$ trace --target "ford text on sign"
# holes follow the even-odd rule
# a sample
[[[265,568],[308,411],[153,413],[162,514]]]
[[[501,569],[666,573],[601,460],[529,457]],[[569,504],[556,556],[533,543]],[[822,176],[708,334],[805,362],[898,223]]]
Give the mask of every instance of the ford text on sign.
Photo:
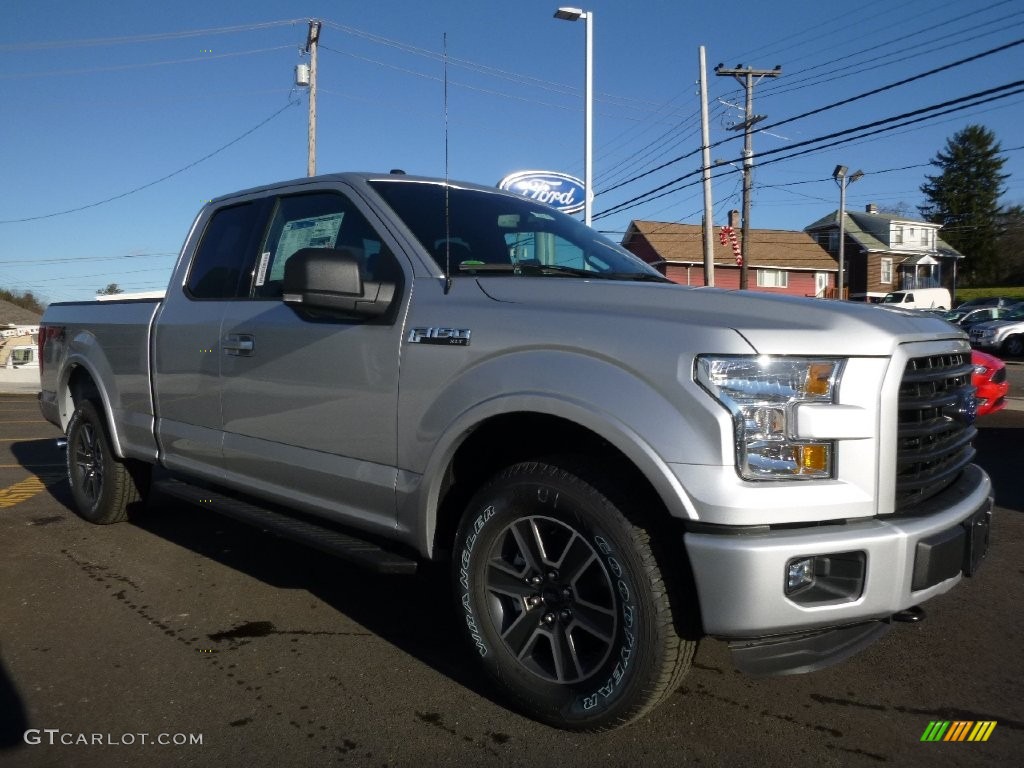
[[[497,184],[500,189],[510,191],[535,201],[549,205],[564,213],[571,214],[583,210],[586,192],[584,182],[570,175],[551,171],[521,171],[508,175]]]

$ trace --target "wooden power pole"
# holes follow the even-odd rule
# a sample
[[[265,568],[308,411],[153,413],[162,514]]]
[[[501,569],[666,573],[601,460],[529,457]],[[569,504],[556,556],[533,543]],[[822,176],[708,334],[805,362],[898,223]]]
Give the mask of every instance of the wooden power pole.
[[[746,96],[744,121],[732,127],[732,130],[744,130],[743,168],[742,237],[741,245],[742,259],[740,278],[740,289],[748,289],[748,266],[750,251],[749,233],[750,227],[750,194],[752,182],[753,152],[752,137],[754,124],[764,119],[765,115],[755,115],[753,111],[753,90],[756,78],[769,77],[777,77],[782,74],[780,65],[771,70],[756,70],[750,67],[739,67],[732,69],[726,69],[720,64],[714,69],[717,76],[733,76],[745,89]]]
[[[316,176],[316,127],[317,117],[316,108],[317,86],[317,50],[321,25],[320,21],[311,19],[309,23],[309,30],[305,52],[310,55],[308,137],[308,151],[307,176]]]

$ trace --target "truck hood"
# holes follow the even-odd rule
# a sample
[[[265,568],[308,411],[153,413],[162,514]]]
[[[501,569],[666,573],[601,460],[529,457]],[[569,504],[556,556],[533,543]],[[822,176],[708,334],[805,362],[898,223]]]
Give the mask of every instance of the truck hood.
[[[865,356],[891,355],[897,343],[967,337],[941,318],[926,316],[919,312],[880,308],[872,305],[769,294],[761,292],[686,287],[681,285],[551,277],[506,276],[477,279],[480,289],[493,300],[567,311],[589,311],[599,316],[642,317],[695,326],[714,326],[734,329],[760,354],[850,355]]]

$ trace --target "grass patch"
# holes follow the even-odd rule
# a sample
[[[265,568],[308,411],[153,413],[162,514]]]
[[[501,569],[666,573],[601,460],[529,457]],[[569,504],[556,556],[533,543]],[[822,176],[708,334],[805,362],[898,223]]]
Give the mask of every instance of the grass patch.
[[[1017,299],[1024,302],[1024,286],[1019,287],[996,287],[974,288],[959,288],[954,301],[954,305],[958,304],[971,299],[1001,296]]]

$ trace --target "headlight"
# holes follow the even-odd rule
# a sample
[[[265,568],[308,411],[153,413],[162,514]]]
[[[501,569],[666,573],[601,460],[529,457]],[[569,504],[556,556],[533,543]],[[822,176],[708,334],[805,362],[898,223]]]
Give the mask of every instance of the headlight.
[[[737,470],[742,478],[749,480],[822,479],[833,477],[835,441],[799,440],[794,432],[796,407],[802,403],[834,403],[843,364],[842,360],[759,357],[723,357],[701,356],[696,361],[696,376],[699,383],[733,414]]]

